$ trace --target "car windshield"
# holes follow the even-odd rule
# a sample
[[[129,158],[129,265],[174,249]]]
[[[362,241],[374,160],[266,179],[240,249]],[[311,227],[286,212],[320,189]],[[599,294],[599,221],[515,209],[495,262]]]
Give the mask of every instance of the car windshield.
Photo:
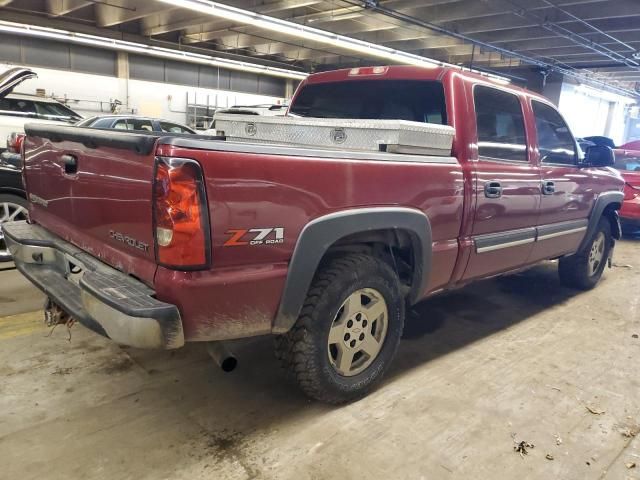
[[[304,86],[295,99],[289,111],[292,115],[321,118],[391,119],[407,120],[428,123],[447,124],[443,85],[437,81],[391,80],[357,80],[345,82],[310,84]]]

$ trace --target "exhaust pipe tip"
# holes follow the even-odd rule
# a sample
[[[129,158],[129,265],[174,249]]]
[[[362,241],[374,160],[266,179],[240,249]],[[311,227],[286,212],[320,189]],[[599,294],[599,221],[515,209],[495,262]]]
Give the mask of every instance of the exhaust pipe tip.
[[[209,342],[207,345],[207,351],[215,362],[224,372],[228,373],[232,371],[237,367],[238,361],[231,351],[227,348],[224,342]]]
[[[232,356],[230,356],[225,358],[221,361],[219,365],[222,370],[227,373],[232,372],[237,366],[238,362],[236,358]]]

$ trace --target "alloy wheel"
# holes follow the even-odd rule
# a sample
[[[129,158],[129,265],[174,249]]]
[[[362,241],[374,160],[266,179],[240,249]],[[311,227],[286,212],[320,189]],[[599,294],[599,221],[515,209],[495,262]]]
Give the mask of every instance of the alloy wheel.
[[[604,232],[599,232],[592,244],[589,254],[588,261],[589,275],[592,276],[597,272],[604,259],[605,245],[606,240]]]
[[[354,376],[365,370],[376,358],[380,352],[386,337],[389,317],[387,305],[381,293],[374,289],[364,288],[353,292],[343,303],[332,323],[328,338],[328,353],[330,363],[337,373],[343,376]]]

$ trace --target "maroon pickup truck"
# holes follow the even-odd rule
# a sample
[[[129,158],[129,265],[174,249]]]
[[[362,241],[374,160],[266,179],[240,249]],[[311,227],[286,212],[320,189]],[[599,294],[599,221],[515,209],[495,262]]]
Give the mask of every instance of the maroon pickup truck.
[[[481,76],[446,68],[399,67],[345,70],[311,75],[299,87],[288,111],[291,116],[331,119],[397,119],[448,125],[455,130],[450,156],[363,151],[230,141],[221,138],[107,131],[97,129],[29,124],[23,149],[25,182],[30,202],[30,221],[7,224],[4,234],[18,269],[50,297],[45,316],[51,324],[75,320],[120,344],[143,348],[179,348],[187,342],[213,342],[267,334],[275,335],[277,355],[308,396],[336,404],[362,395],[380,380],[394,356],[402,333],[405,309],[428,296],[479,279],[520,270],[547,259],[558,259],[561,282],[585,290],[599,281],[620,232],[617,210],[622,206],[624,181],[612,167],[614,154],[606,147],[591,147],[582,159],[573,137],[556,108],[541,96]]]

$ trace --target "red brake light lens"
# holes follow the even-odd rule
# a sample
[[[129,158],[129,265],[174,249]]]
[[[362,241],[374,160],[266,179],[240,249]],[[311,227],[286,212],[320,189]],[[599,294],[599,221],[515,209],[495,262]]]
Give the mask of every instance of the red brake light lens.
[[[24,133],[18,133],[14,132],[9,135],[7,139],[7,148],[9,152],[16,153],[21,153],[22,145],[26,136]]]
[[[377,75],[384,75],[387,73],[389,66],[375,66],[373,67],[356,67],[349,70],[348,76],[356,76]]]
[[[169,268],[193,270],[208,267],[210,260],[210,237],[208,215],[204,185],[201,168],[197,162],[187,159],[157,157],[154,189],[154,211],[156,254],[158,263]]]

